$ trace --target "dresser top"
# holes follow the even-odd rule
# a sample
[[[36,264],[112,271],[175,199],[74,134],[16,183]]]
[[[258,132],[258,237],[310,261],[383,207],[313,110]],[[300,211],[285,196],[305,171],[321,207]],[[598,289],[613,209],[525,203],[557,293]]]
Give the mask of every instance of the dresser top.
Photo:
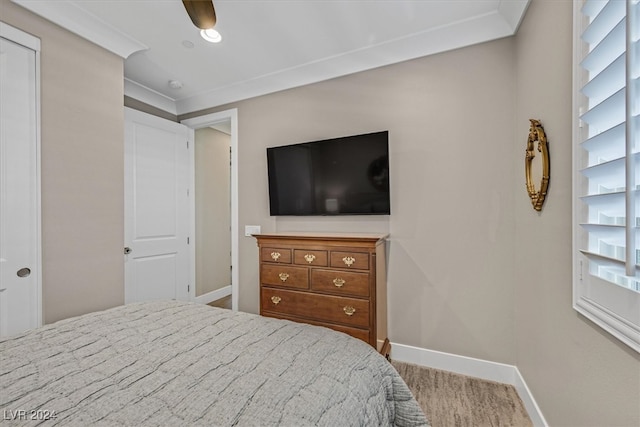
[[[272,233],[267,233],[253,234],[252,236],[258,239],[265,238],[283,238],[311,240],[330,240],[353,241],[361,241],[365,240],[374,241],[385,240],[390,235],[387,233],[369,233],[337,232],[274,232]]]

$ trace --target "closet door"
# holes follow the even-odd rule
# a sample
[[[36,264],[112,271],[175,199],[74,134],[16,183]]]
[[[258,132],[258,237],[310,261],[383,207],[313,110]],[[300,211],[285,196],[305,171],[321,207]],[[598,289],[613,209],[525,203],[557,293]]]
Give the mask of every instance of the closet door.
[[[0,194],[1,198],[0,213],[0,336],[10,335],[39,326],[41,322],[40,235],[38,104],[38,75],[37,52],[39,48],[39,40],[3,23],[0,23]]]

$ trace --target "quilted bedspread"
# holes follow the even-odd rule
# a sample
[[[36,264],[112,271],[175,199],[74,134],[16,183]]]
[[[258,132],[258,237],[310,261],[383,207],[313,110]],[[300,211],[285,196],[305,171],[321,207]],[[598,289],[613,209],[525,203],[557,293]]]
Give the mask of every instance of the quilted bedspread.
[[[388,362],[366,343],[327,329],[192,303],[162,301],[132,304],[65,320],[18,335],[0,340],[0,425],[144,426],[302,426],[311,425],[334,426],[417,426],[428,424],[407,386]]]

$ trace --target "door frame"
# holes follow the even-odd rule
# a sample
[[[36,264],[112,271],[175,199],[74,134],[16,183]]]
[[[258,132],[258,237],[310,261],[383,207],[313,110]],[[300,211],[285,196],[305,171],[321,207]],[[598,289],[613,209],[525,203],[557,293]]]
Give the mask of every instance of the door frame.
[[[41,191],[41,103],[41,43],[40,39],[15,27],[0,21],[0,37],[25,47],[34,51],[35,55],[35,143],[35,188],[34,201],[36,213],[35,224],[35,248],[36,258],[34,271],[36,283],[36,302],[35,319],[32,319],[37,327],[42,326],[43,322],[43,310],[42,269],[42,214]]]
[[[195,130],[211,126],[226,121],[230,121],[231,133],[230,137],[231,155],[231,186],[230,190],[231,206],[231,284],[232,310],[238,311],[239,261],[238,192],[238,119],[237,108],[231,109],[183,120],[180,122],[189,128],[191,133],[191,140],[195,141],[194,135]],[[190,234],[194,240],[190,246],[190,282],[194,284],[191,288],[191,300],[195,299],[195,272],[196,248],[195,241],[197,237],[195,233],[195,197],[190,197]],[[190,152],[190,188],[195,189],[195,147]]]

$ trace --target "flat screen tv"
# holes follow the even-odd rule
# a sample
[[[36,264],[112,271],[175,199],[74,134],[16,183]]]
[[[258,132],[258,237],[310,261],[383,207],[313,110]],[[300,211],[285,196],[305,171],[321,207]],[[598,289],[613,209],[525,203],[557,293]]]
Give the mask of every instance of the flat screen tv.
[[[274,216],[335,215],[390,215],[388,136],[388,130],[373,133],[267,148],[270,214]]]

